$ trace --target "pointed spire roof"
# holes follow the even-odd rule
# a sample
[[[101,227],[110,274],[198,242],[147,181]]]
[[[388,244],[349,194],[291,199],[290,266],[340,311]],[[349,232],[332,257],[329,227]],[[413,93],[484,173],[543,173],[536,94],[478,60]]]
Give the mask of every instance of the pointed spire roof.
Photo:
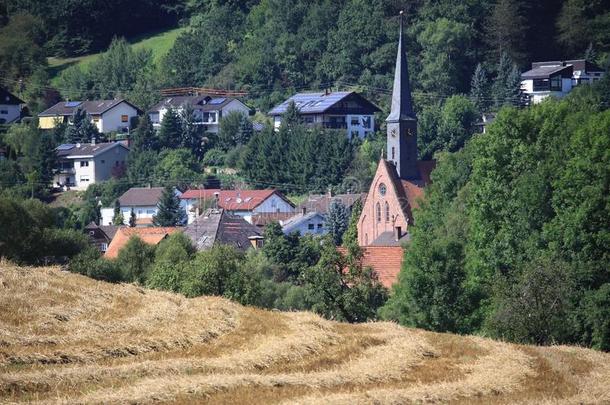
[[[413,111],[412,104],[408,67],[405,48],[405,44],[403,32],[403,13],[401,10],[399,19],[400,21],[400,30],[398,48],[396,61],[394,81],[392,97],[391,111],[386,120],[388,122],[397,122],[403,120],[411,120],[415,119],[415,115]]]

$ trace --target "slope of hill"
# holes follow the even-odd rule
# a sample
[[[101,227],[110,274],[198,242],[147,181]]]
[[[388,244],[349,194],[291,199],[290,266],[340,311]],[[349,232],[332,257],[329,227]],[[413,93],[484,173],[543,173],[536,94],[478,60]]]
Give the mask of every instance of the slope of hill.
[[[476,337],[433,333],[405,328],[389,323],[350,325],[331,322],[309,313],[285,313],[247,308],[223,299],[207,297],[188,299],[178,295],[142,289],[133,285],[112,285],[61,271],[56,268],[20,268],[0,263],[0,402],[76,402],[80,403],[177,402],[207,401],[213,403],[370,403],[439,402],[554,402],[585,403],[610,401],[610,354],[572,347],[538,347],[514,345]]]
[[[170,50],[179,34],[184,31],[184,28],[175,28],[169,30],[152,33],[129,39],[129,43],[131,43],[134,49],[140,49],[147,48],[152,50],[155,61],[159,61]],[[98,57],[101,53],[97,53],[78,57],[64,58],[48,57],[49,70],[52,84],[57,85],[57,80],[61,72],[72,65],[78,65],[84,68]]]

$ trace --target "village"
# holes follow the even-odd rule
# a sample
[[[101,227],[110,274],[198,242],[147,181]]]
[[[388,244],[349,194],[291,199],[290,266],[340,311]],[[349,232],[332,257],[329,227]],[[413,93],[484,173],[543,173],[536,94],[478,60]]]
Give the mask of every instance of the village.
[[[610,272],[610,29],[610,2],[571,0],[373,1],[355,0],[122,0],[0,1],[0,403],[452,403],[610,403]]]
[[[157,244],[173,232],[184,232],[199,250],[208,249],[215,244],[230,245],[241,251],[262,248],[264,226],[277,221],[285,234],[324,235],[330,232],[345,232],[354,204],[358,204],[358,244],[362,249],[362,264],[373,269],[386,289],[394,284],[400,271],[403,247],[410,239],[409,225],[414,221],[412,210],[418,207],[435,166],[434,160],[418,160],[417,117],[413,109],[407,61],[401,21],[390,114],[385,120],[387,131],[387,145],[368,189],[334,195],[329,184],[328,193],[308,195],[297,205],[279,190],[271,187],[259,188],[246,184],[239,188],[228,188],[218,180],[208,181],[207,186],[199,187],[187,181],[177,188],[174,180],[152,187],[150,178],[148,187],[131,187],[117,198],[111,206],[99,206],[99,217],[82,229],[105,257],[114,258],[132,236],[151,244]],[[37,116],[39,129],[50,132],[62,126],[89,126],[91,134],[86,134],[75,143],[64,143],[55,148],[56,157],[51,187],[60,192],[71,190],[86,190],[89,185],[125,177],[136,124],[144,115],[157,134],[166,122],[188,113],[190,122],[205,134],[219,134],[223,117],[231,116],[247,121],[255,112],[230,91],[199,88],[163,89],[163,98],[146,112],[126,99],[70,101],[60,101]],[[250,124],[252,133],[261,132],[266,124],[279,131],[285,113],[292,107],[306,126],[344,130],[346,138],[363,140],[373,135],[379,126],[375,119],[380,109],[356,91],[326,91],[322,92],[303,92],[294,95],[268,112],[269,122]],[[604,77],[604,70],[589,61],[583,60],[532,62],[531,70],[522,73],[518,98],[526,105],[539,103],[548,97],[562,98],[578,85],[597,82]],[[3,125],[32,119],[22,114],[28,108],[18,97],[2,89]],[[170,197],[163,192],[171,189],[179,214],[171,221],[154,221]],[[492,112],[484,112],[475,125],[479,132],[484,132],[496,115]],[[329,229],[328,218],[336,215],[343,212],[343,222]]]

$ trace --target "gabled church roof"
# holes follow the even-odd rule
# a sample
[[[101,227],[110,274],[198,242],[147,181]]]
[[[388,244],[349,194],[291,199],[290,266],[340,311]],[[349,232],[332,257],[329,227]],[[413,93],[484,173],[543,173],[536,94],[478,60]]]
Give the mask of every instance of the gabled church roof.
[[[388,122],[397,122],[400,120],[416,120],[412,105],[409,77],[408,66],[405,47],[403,31],[403,14],[401,10],[400,17],[400,31],[393,87],[391,111],[386,120]]]

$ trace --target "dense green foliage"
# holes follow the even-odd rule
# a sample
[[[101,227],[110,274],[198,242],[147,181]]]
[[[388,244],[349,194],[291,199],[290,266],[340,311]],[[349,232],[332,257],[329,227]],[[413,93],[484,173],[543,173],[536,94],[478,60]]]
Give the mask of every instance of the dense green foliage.
[[[241,168],[245,177],[254,185],[260,184],[277,188],[284,191],[302,192],[311,191],[326,191],[329,186],[337,186],[341,184],[352,160],[354,146],[347,138],[344,131],[319,128],[309,129],[301,124],[291,124],[286,119],[277,131],[270,127],[252,137],[245,151],[241,164]]]
[[[57,226],[60,221],[60,213],[37,200],[32,199],[26,200],[17,200],[13,198],[0,197],[0,246],[0,258],[6,258],[17,263],[34,264],[60,263],[75,256],[88,247],[88,239],[80,232],[69,229],[62,229]]]
[[[542,343],[577,343],[606,350],[610,348],[610,328],[606,318],[610,277],[607,264],[610,257],[609,199],[608,186],[610,179],[610,112],[602,107],[610,100],[609,79],[592,86],[575,90],[564,102],[549,101],[527,110],[504,109],[487,133],[476,136],[460,152],[442,154],[424,205],[416,214],[416,225],[413,229],[411,246],[406,251],[403,269],[393,295],[383,312],[385,316],[406,324],[435,330],[465,333],[483,332],[495,336],[523,342]]]

